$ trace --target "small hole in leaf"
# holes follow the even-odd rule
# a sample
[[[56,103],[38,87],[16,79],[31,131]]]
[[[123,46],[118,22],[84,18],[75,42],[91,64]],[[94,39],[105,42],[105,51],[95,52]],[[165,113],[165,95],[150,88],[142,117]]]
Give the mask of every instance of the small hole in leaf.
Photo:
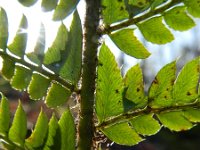
[[[164,98],[167,99],[167,96],[165,94]]]
[[[119,93],[119,90],[117,89],[116,88],[115,93]]]
[[[165,89],[168,91],[169,91],[169,88]]]
[[[136,89],[138,93],[140,90],[139,88]]]
[[[187,94],[188,96],[193,95],[189,92],[187,92]]]

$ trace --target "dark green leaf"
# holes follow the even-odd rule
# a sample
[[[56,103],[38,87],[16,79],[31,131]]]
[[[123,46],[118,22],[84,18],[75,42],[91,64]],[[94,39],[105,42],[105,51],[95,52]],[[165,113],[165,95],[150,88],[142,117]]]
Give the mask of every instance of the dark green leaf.
[[[150,54],[140,41],[134,36],[132,29],[123,29],[125,30],[121,30],[115,33],[110,35],[110,37],[114,43],[118,46],[118,48],[127,54],[136,58],[147,58]]]
[[[152,43],[161,44],[165,44],[172,41],[173,39],[174,41],[174,38],[172,34],[165,26],[162,22],[162,17],[156,17],[152,18],[144,22],[137,24],[139,28],[146,40],[152,42]]]
[[[197,88],[198,84],[197,84],[199,80],[200,70],[199,71],[200,63],[200,57],[197,57],[197,58],[187,63],[183,68],[179,74],[175,82],[173,89],[173,98],[174,98],[176,103],[178,104],[182,104],[194,102],[198,97]]]
[[[71,92],[67,89],[61,85],[57,83],[52,83],[47,94],[46,101],[47,106],[52,107],[56,107],[64,104],[68,99],[71,94]]]
[[[44,147],[43,150],[51,150],[51,147],[56,143],[58,139],[55,139],[57,128],[58,130],[58,122],[54,113],[51,118],[49,123],[48,134],[46,142]]]
[[[200,18],[200,1],[198,0],[184,0],[184,2],[187,7],[188,12],[189,12],[192,16]]]
[[[158,115],[157,115],[159,119],[163,125],[171,130],[176,131],[182,131],[191,129],[193,126],[193,124],[188,121],[183,115],[183,112],[181,111],[176,111],[172,112],[165,112]]]
[[[13,88],[15,88],[19,90],[26,90],[27,87],[31,79],[31,71],[28,69],[22,66],[20,66],[16,65],[14,75],[11,80],[11,84]]]
[[[161,127],[159,123],[153,118],[153,114],[148,114],[150,115],[145,115],[134,117],[136,118],[131,119],[131,123],[134,129],[135,129],[138,134],[145,135],[151,135],[155,134],[159,131]]]
[[[97,76],[96,105],[96,111],[99,122],[103,122],[106,118],[117,115],[123,112],[123,104],[122,100],[123,86],[122,78],[118,67],[113,54],[110,51],[108,47],[104,44],[103,44],[100,50],[98,62],[98,69],[97,73],[98,77]]]
[[[10,59],[6,57],[1,56],[3,57],[3,58],[1,74],[3,75],[3,77],[9,80],[11,79],[14,74],[15,66],[15,62],[14,62]]]
[[[41,147],[44,143],[45,139],[47,135],[48,127],[48,119],[46,115],[43,111],[42,109],[39,115],[36,123],[35,128],[32,133],[30,137],[26,139],[26,144],[29,148],[30,145],[32,148],[36,148]]]
[[[19,100],[19,104],[15,114],[13,122],[11,127],[9,131],[9,139],[13,142],[22,147],[24,146],[25,139],[27,131],[27,120],[25,111],[24,111],[20,101]]]
[[[69,80],[75,85],[76,85],[80,77],[82,60],[82,30],[81,21],[77,11],[75,11],[73,17],[73,19],[70,30],[70,36],[69,41],[67,46],[69,46],[69,53],[67,54],[67,58],[64,58],[62,59],[65,61],[59,73],[63,78]],[[62,56],[64,57],[64,55]]]
[[[41,5],[43,9],[43,11],[50,11],[56,8],[58,0],[42,0],[42,4]]]
[[[7,98],[1,93],[0,92],[1,96],[0,111],[0,135],[4,137],[6,137],[8,134],[9,127],[10,121],[10,117],[9,104]]]
[[[126,8],[124,2],[119,0],[102,0],[103,18],[105,23],[109,25],[115,22],[121,21],[127,18],[129,18],[129,15],[127,11],[126,12]]]
[[[10,51],[12,53],[22,58],[24,56],[27,42],[27,31],[28,25],[27,20],[25,15],[24,14],[21,20],[21,24],[20,22],[19,28],[12,43],[8,46],[8,48]]]
[[[172,96],[172,91],[174,83],[176,76],[176,61],[173,62],[168,64],[161,69],[156,76],[151,85],[149,91],[149,102],[150,107],[155,108],[168,107],[172,106],[173,103],[175,103]]]
[[[62,20],[69,15],[75,10],[77,5],[79,1],[80,0],[60,0],[54,12],[53,16],[53,20]]]
[[[185,7],[183,6],[180,6],[176,7],[164,13],[164,18],[166,22],[169,26],[170,27],[174,29],[174,30],[183,31],[187,30],[195,26],[195,24],[193,20],[187,15],[185,11]]]
[[[135,131],[132,127],[127,124],[129,123],[119,123],[112,125],[108,127],[103,128],[102,131],[109,139],[119,144],[124,145],[133,145],[137,144],[141,141],[143,140]]]
[[[145,106],[146,106],[147,102],[147,98],[145,96],[144,89],[144,85],[143,80],[142,71],[139,65],[135,65],[137,66],[132,67],[127,73],[124,80],[125,80],[125,86],[127,89],[125,96],[127,99],[131,101],[135,104],[135,108],[141,108]]]
[[[0,37],[0,49],[6,50],[7,46],[8,36],[8,22],[7,15],[5,11],[1,6],[0,8],[0,34],[1,32]]]
[[[46,77],[44,77],[44,76],[37,73],[33,73],[31,81],[28,88],[28,93],[29,93],[31,98],[34,99],[40,99],[46,95],[50,82],[50,80]]]
[[[18,0],[21,4],[27,7],[31,6],[37,2],[37,0]]]
[[[67,109],[62,115],[58,123],[59,125],[60,132],[61,136],[61,148],[59,149],[64,150],[75,150],[75,146],[76,144],[75,139],[76,141],[76,135],[75,126],[72,114],[71,114],[69,109]]]

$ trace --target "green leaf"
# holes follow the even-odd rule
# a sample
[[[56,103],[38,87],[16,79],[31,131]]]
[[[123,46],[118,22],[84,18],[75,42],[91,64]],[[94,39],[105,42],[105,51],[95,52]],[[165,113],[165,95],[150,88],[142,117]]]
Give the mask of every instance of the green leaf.
[[[116,44],[118,48],[127,54],[136,58],[147,58],[150,54],[140,41],[134,36],[132,29],[124,29],[122,30],[121,30],[115,33],[110,35],[110,37],[115,44]]]
[[[41,24],[39,37],[38,38],[33,52],[26,54],[29,59],[34,62],[38,64],[38,65],[42,65],[41,64],[43,61],[44,56],[45,44],[45,29],[43,24]]]
[[[132,101],[135,105],[134,107],[137,108],[143,108],[147,103],[147,98],[145,96],[144,89],[144,85],[143,80],[142,71],[139,65],[136,65],[130,69],[125,76],[125,80],[124,78],[125,84],[125,88],[127,88],[127,90],[125,96],[128,100]]]
[[[31,71],[28,69],[22,66],[20,66],[16,65],[14,75],[11,80],[11,84],[13,88],[20,90],[25,90],[27,87],[31,79]]]
[[[69,15],[75,10],[77,5],[79,1],[80,0],[60,0],[57,6],[56,7],[56,8],[53,15],[53,20],[62,20]]]
[[[64,104],[68,99],[71,94],[71,92],[67,89],[58,83],[52,83],[47,94],[46,101],[47,106],[52,107],[56,107]]]
[[[75,126],[72,114],[71,114],[69,109],[67,109],[62,115],[58,123],[59,125],[60,132],[61,136],[61,140],[60,138],[61,145],[60,150],[75,150],[75,146],[76,144],[75,139],[76,141],[76,135]]]
[[[49,126],[48,130],[48,134],[46,142],[44,147],[43,150],[51,150],[53,146],[55,143],[56,142],[57,142],[55,138],[57,129],[58,129],[58,122],[54,113],[53,114],[49,122],[48,126]]]
[[[112,125],[108,127],[106,127],[102,129],[101,129],[104,134],[111,140],[119,144],[124,145],[135,145],[142,141],[143,139],[136,133],[134,129],[127,124],[129,123],[118,123],[113,125]]]
[[[173,98],[174,98],[176,103],[178,104],[182,104],[194,102],[198,97],[198,93],[197,89],[199,78],[200,73],[199,69],[200,63],[200,57],[197,57],[197,58],[187,63],[183,68],[179,74],[175,82],[173,89]]]
[[[115,0],[102,0],[102,6],[103,12],[102,10],[103,15],[103,19],[105,23],[109,25],[115,22],[118,22],[123,20],[130,17],[129,16],[129,15],[127,11],[126,12],[126,8],[124,2],[125,1]]]
[[[22,5],[28,7],[33,5],[38,1],[36,0],[18,0]]]
[[[22,58],[24,56],[27,42],[27,31],[28,25],[27,20],[25,15],[24,14],[21,20],[21,24],[20,22],[19,28],[12,43],[8,46],[9,51],[14,54]]]
[[[191,129],[193,126],[193,124],[188,121],[183,115],[183,112],[181,111],[174,111],[172,112],[165,112],[157,115],[159,119],[163,125],[171,130],[176,131],[182,131]]]
[[[41,108],[41,111],[39,115],[36,123],[35,128],[30,137],[26,139],[26,144],[29,148],[30,145],[32,148],[36,148],[41,147],[44,143],[45,139],[47,135],[48,127],[48,119],[46,115]]]
[[[19,102],[18,107],[15,114],[12,124],[12,125],[9,131],[9,139],[13,142],[21,147],[25,146],[24,145],[25,140],[27,131],[27,120],[25,111],[24,111],[20,101]]]
[[[133,127],[138,134],[145,135],[153,135],[157,133],[161,128],[160,123],[159,125],[158,121],[153,118],[153,114],[147,114],[149,115],[145,115],[134,117],[136,118],[131,119],[131,123]]]
[[[46,12],[46,11],[50,11],[56,8],[58,0],[42,0],[41,7],[42,5],[42,10]]]
[[[122,78],[120,72],[120,71],[115,60],[114,56],[109,49],[105,44],[103,44],[100,50],[99,56],[98,60],[99,60],[98,64],[97,79],[96,98],[96,111],[99,122],[103,122],[106,118],[117,115],[123,112],[123,104],[122,100],[123,86]]]
[[[176,61],[173,61],[165,66],[159,71],[151,85],[149,91],[149,102],[150,107],[155,108],[169,107],[173,105],[171,104],[174,104],[174,101],[172,95],[172,91],[175,79],[176,79]]]
[[[200,110],[199,109],[191,108],[183,111],[185,117],[190,121],[196,123],[200,122],[200,117],[199,113],[200,115]]]
[[[172,34],[165,26],[162,22],[162,17],[156,17],[152,18],[144,22],[137,24],[139,28],[146,40],[152,42],[152,43],[161,44],[165,44],[172,41],[173,39],[174,41],[174,38]]]
[[[15,66],[15,62],[14,62],[10,59],[6,57],[1,56],[3,59],[1,73],[3,76],[5,78],[9,80],[11,79],[14,74]]]
[[[164,17],[165,21],[169,26],[170,27],[175,30],[182,31],[188,30],[189,29],[195,26],[195,22],[189,17],[185,11],[185,7],[183,6],[179,6],[177,7],[176,7],[164,13]]]
[[[151,5],[151,10],[155,10],[155,8],[162,4],[166,2],[168,0],[152,0]]]
[[[73,19],[70,30],[70,36],[69,41],[67,46],[69,46],[69,51],[66,58],[64,54],[61,56],[65,57],[62,59],[65,61],[59,73],[59,75],[65,79],[70,80],[75,86],[79,80],[81,72],[82,58],[82,30],[81,21],[79,15],[77,11],[75,11],[73,17]]]
[[[0,8],[0,34],[1,32],[0,37],[0,49],[6,50],[7,46],[8,36],[8,20],[7,15],[5,11],[1,6]]]
[[[10,117],[9,104],[7,98],[1,93],[0,92],[1,96],[0,111],[0,135],[4,137],[6,137],[8,133],[10,121]]]
[[[199,0],[184,0],[184,3],[187,7],[188,12],[189,12],[192,16],[200,18],[200,4]]]
[[[68,32],[65,25],[62,23],[59,28],[57,34],[57,35],[53,43],[46,53],[44,59],[44,64],[48,65],[59,61],[61,60],[61,55],[60,53],[66,49],[66,45],[68,38]]]
[[[28,88],[28,93],[30,94],[30,98],[38,100],[36,99],[40,99],[46,95],[50,82],[50,80],[46,77],[44,77],[44,76],[37,73],[33,73],[31,81]]]

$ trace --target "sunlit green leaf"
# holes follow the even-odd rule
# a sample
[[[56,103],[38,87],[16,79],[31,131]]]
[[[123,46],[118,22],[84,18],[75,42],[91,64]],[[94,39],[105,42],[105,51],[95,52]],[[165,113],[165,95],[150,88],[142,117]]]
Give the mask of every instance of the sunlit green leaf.
[[[28,69],[24,67],[20,66],[17,65],[15,68],[15,70],[13,78],[11,79],[11,83],[12,87],[17,89],[20,90],[25,90],[27,87],[31,79],[31,71]]]
[[[187,7],[188,12],[193,16],[196,17],[200,18],[200,1],[198,0],[184,0],[184,3]]]
[[[0,8],[0,34],[1,32],[0,37],[0,49],[6,50],[7,46],[8,36],[8,20],[7,15],[5,11],[1,6]]]
[[[53,20],[62,20],[69,15],[74,11],[79,1],[80,0],[60,0],[54,12],[53,16]]]
[[[147,58],[150,54],[140,41],[134,36],[133,31],[132,29],[124,29],[110,35],[110,37],[114,43],[118,46],[118,48],[127,54],[136,58]]]
[[[60,53],[66,49],[66,45],[68,38],[68,32],[66,26],[62,23],[59,28],[57,34],[57,35],[53,43],[46,53],[44,59],[44,64],[49,65],[49,64],[57,62],[61,60],[61,55]]]
[[[10,122],[10,117],[9,104],[7,98],[1,93],[0,92],[1,96],[0,109],[0,135],[5,137],[6,136],[8,135],[9,126]]]
[[[9,80],[11,79],[14,74],[15,66],[15,62],[10,59],[6,57],[1,56],[3,57],[3,59],[1,73],[3,76],[5,78]]]
[[[57,142],[55,139],[57,128],[58,130],[58,122],[56,118],[55,114],[53,114],[49,122],[48,134],[46,142],[44,147],[43,150],[51,150],[52,146],[56,143],[54,142]]]
[[[61,85],[57,83],[52,83],[47,94],[46,101],[47,106],[52,107],[56,107],[64,104],[68,99],[71,94],[71,92],[67,89]]]
[[[21,4],[27,7],[31,6],[37,2],[37,0],[18,0]]]
[[[162,113],[158,115],[157,115],[159,119],[163,125],[171,130],[176,131],[182,131],[191,129],[193,126],[193,124],[188,121],[183,115],[183,112],[181,111],[171,111],[173,112],[168,112]]]
[[[75,150],[76,141],[75,143],[76,138],[76,134],[74,120],[72,114],[71,114],[69,109],[67,109],[62,115],[58,123],[59,125],[60,132],[61,136],[61,145],[60,149],[63,150]]]
[[[194,107],[194,109],[190,108],[191,109],[184,110],[184,116],[190,121],[196,123],[200,122],[200,110],[199,109],[195,109]]]
[[[126,8],[124,2],[125,1],[119,0],[102,0],[102,6],[103,12],[102,10],[104,22],[109,25],[115,22],[121,21],[129,17],[129,15],[127,11],[126,12]]]
[[[96,110],[97,116],[100,122],[104,121],[107,118],[112,116],[117,115],[123,112],[123,104],[122,100],[123,84],[121,74],[116,62],[114,56],[109,49],[105,44],[103,44],[100,50],[98,62],[97,80],[96,97]]]
[[[45,29],[43,24],[41,24],[39,36],[38,38],[33,52],[27,54],[27,57],[32,61],[40,65],[43,61],[44,56],[45,44]]]
[[[156,17],[152,18],[144,22],[137,24],[139,28],[146,40],[152,42],[152,43],[161,44],[165,44],[172,41],[173,39],[174,41],[174,38],[172,34],[165,26],[162,22],[162,17]]]
[[[148,114],[150,115],[145,115],[134,117],[136,118],[131,119],[131,123],[133,127],[138,134],[145,135],[151,135],[155,134],[159,131],[161,127],[159,123],[153,118],[153,114]]]
[[[48,127],[48,119],[46,115],[43,111],[42,109],[39,115],[34,129],[30,137],[26,139],[26,145],[30,145],[31,147],[36,148],[41,147],[44,143],[45,139],[47,135]]]
[[[42,0],[41,7],[42,5],[43,11],[50,11],[56,8],[58,0]]]
[[[119,123],[112,125],[108,127],[103,128],[102,131],[109,139],[119,144],[124,145],[133,145],[137,144],[141,141],[143,140],[135,131],[132,127],[127,124],[129,123]]]
[[[9,51],[14,54],[22,58],[24,56],[27,42],[27,31],[28,25],[27,20],[25,15],[24,14],[21,20],[21,24],[20,22],[19,28],[12,43],[8,46]]]
[[[161,69],[156,76],[151,85],[149,91],[149,98],[150,104],[149,102],[150,107],[154,108],[169,107],[174,103],[174,101],[172,95],[172,91],[174,83],[176,76],[176,61],[173,62],[168,64]]]
[[[178,6],[180,7],[176,7],[164,13],[164,18],[166,22],[169,26],[170,27],[174,29],[174,30],[183,31],[187,30],[195,26],[195,24],[193,20],[187,15],[185,11],[185,7],[183,6]]]
[[[125,92],[125,97],[129,100],[133,102],[135,106],[133,107],[136,108],[140,108],[144,107],[147,103],[147,98],[145,96],[144,89],[144,85],[143,80],[142,71],[139,65],[136,65],[130,69],[125,76],[125,86],[127,89],[126,94]]]
[[[67,46],[69,51],[67,55],[63,54],[62,55],[62,60],[64,60],[64,63],[59,73],[63,78],[69,80],[74,84],[76,85],[80,77],[81,72],[82,56],[82,30],[81,21],[79,15],[77,11],[75,11],[73,16],[73,20],[71,25],[70,32],[69,41]]]
[[[179,74],[175,82],[173,89],[173,98],[174,98],[176,103],[179,104],[183,104],[193,102],[198,98],[197,88],[198,84],[197,84],[199,80],[200,70],[199,71],[200,63],[200,57],[197,57],[197,58],[187,63],[183,68]]]
[[[34,73],[32,76],[32,78],[29,85],[28,89],[28,93],[29,93],[31,98],[34,99],[40,99],[46,95],[50,82],[51,81],[47,78],[37,73]]]
[[[24,146],[25,139],[27,131],[27,123],[26,114],[22,106],[20,101],[19,100],[19,104],[15,114],[14,119],[12,123],[12,125],[9,131],[9,139],[13,142],[22,147]]]

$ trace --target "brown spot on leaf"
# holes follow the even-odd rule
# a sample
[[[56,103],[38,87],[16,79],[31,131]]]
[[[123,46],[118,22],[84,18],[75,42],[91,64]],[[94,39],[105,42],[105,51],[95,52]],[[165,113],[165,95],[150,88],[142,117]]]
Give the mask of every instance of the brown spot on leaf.
[[[116,88],[115,93],[119,93],[119,90],[117,89]]]
[[[135,89],[137,90],[138,93],[140,90],[140,88]]]
[[[124,10],[124,7],[121,6],[120,9],[120,11]]]
[[[189,92],[187,92],[187,94],[188,96],[193,95]]]
[[[156,77],[153,81],[154,84],[158,84],[158,79]]]

